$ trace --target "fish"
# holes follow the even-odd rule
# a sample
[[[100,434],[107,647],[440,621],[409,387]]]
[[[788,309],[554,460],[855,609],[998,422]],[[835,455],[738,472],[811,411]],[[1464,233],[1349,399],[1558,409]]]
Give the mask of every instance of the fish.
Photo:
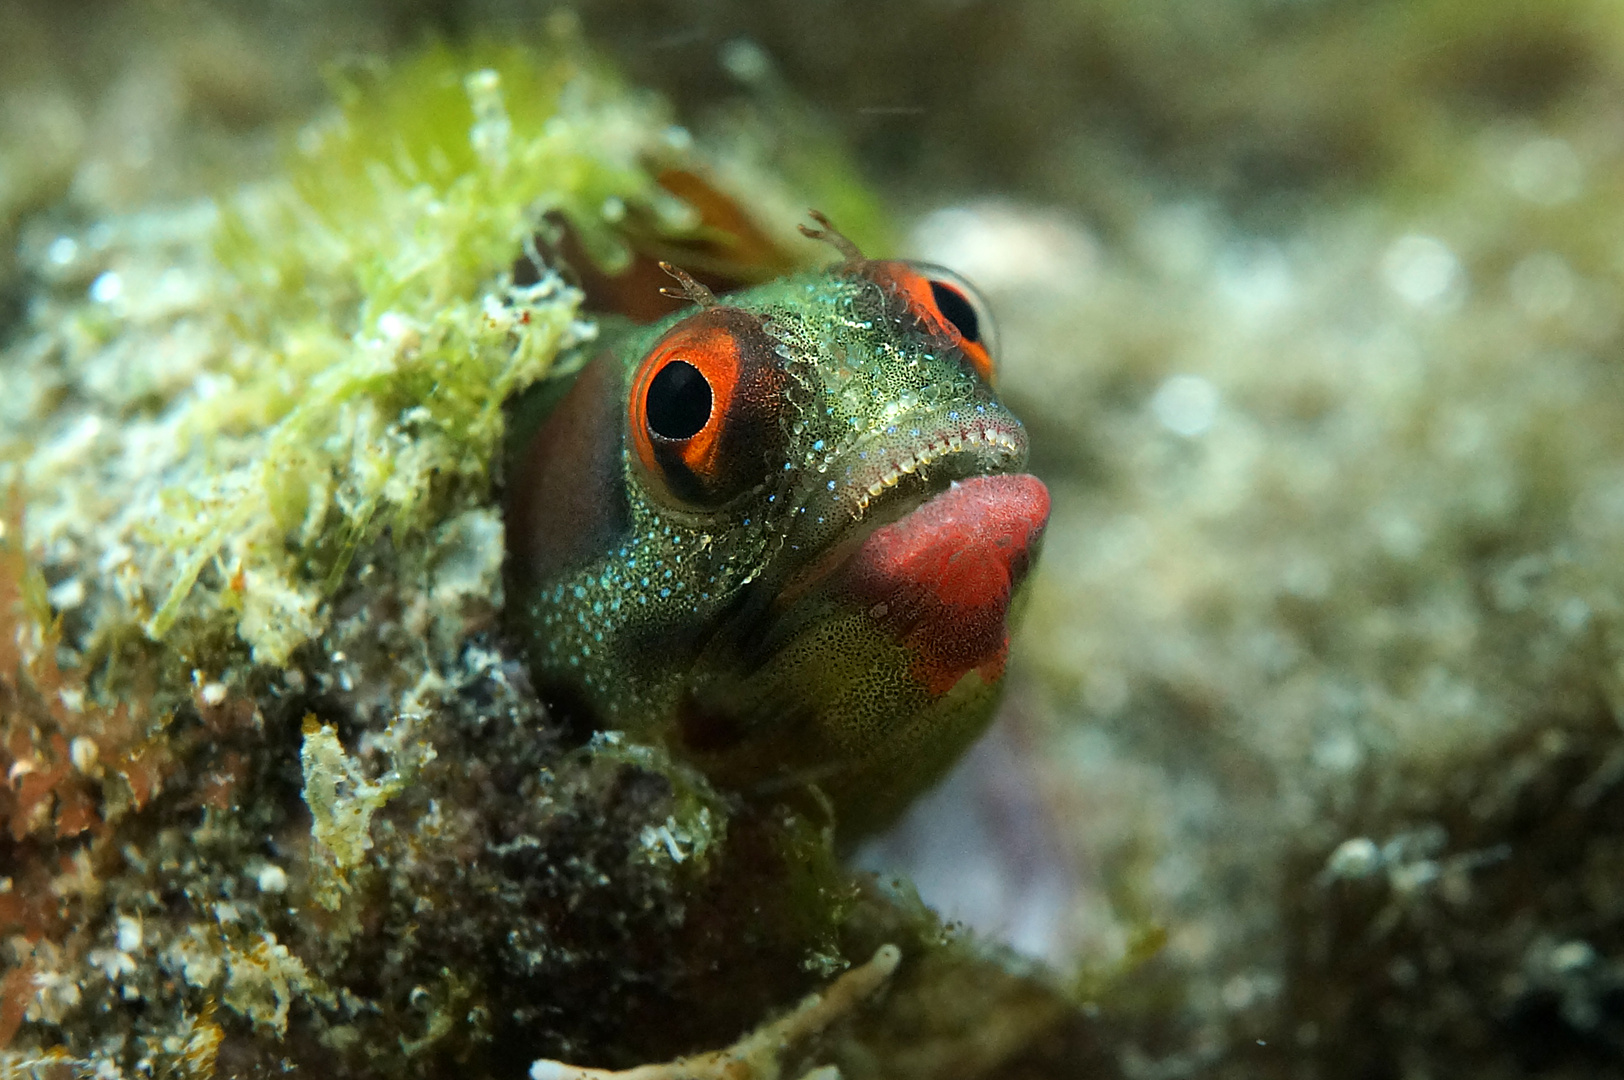
[[[574,726],[663,745],[722,786],[752,798],[815,790],[843,845],[883,827],[944,773],[986,726],[996,707],[1009,655],[1011,618],[1038,554],[1050,511],[1048,489],[1027,471],[1027,432],[997,394],[996,343],[984,302],[969,284],[942,267],[867,257],[819,214],[801,231],[832,246],[839,261],[722,295],[667,264],[685,308],[650,325],[606,332],[600,353],[516,409],[506,478],[507,582],[511,626],[543,703]]]

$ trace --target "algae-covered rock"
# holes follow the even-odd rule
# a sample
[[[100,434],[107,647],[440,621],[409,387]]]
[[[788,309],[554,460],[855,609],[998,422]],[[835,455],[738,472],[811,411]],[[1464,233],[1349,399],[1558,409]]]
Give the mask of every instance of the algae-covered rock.
[[[36,246],[28,318],[5,347],[0,479],[8,495],[1,578],[0,752],[11,784],[0,796],[1,1069],[18,1074],[261,1076],[297,1069],[325,1076],[522,1075],[535,1059],[624,1066],[724,1047],[858,962],[888,958],[861,995],[848,986],[791,1047],[762,1027],[759,1074],[843,1059],[849,1076],[936,1074],[903,1059],[943,1041],[979,1076],[1073,1016],[1057,991],[944,934],[932,916],[840,868],[823,825],[770,801],[745,803],[654,748],[562,730],[537,702],[503,623],[500,453],[507,402],[557,365],[580,363],[597,332],[579,289],[535,259],[537,236],[565,226],[594,273],[620,270],[640,245],[681,244],[703,225],[670,176],[729,191],[791,263],[800,257],[786,203],[844,204],[861,232],[864,195],[841,172],[777,181],[767,162],[708,152],[651,96],[627,86],[563,25],[539,48],[432,48],[338,77],[336,106],[299,128],[276,171],[182,203],[107,214]],[[898,1006],[932,993],[935,971],[978,983],[976,1001],[1003,1010],[990,1043],[926,1015],[852,1027],[882,983]],[[71,247],[75,274],[48,270]]]

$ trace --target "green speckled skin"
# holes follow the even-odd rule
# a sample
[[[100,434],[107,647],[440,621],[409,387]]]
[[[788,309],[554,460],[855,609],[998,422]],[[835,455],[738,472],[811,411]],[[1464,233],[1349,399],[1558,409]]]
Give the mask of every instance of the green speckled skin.
[[[686,507],[650,479],[627,432],[626,395],[645,354],[695,310],[613,340],[540,425],[553,441],[541,449],[527,433],[517,438],[509,516],[514,610],[542,696],[595,725],[667,743],[701,764],[717,781],[751,793],[815,782],[831,800],[844,839],[880,826],[944,771],[986,724],[995,703],[1001,669],[970,671],[945,690],[920,680],[914,650],[870,610],[829,585],[836,567],[879,526],[898,519],[957,480],[1019,470],[1027,455],[1023,429],[953,341],[912,314],[897,289],[864,273],[860,263],[785,279],[723,298],[722,303],[758,319],[781,379],[768,432],[748,454],[754,483],[717,509]],[[603,422],[579,422],[594,409]]]

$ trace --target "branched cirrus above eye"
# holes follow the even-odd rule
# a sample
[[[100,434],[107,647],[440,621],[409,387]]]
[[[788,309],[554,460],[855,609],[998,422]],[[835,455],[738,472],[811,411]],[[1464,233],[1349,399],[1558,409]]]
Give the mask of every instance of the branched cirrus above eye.
[[[704,429],[711,417],[713,406],[713,392],[708,381],[697,367],[679,358],[668,363],[651,379],[646,397],[646,413],[649,430],[653,435],[667,440],[678,441],[690,438]]]

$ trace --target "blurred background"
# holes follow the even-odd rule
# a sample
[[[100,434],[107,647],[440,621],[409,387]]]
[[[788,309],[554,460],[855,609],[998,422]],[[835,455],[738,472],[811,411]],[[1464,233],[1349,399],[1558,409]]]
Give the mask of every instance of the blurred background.
[[[585,37],[711,145],[744,144],[768,159],[847,155],[884,205],[896,252],[949,265],[986,291],[998,323],[1003,393],[1032,430],[1033,470],[1051,486],[1055,508],[998,724],[949,782],[858,858],[883,874],[906,873],[942,912],[1053,966],[1083,994],[1143,1005],[1116,1052],[1131,1075],[1604,1076],[1624,1068],[1624,642],[1618,634],[1624,583],[1624,7],[1608,0],[802,0],[798,3],[583,1],[570,6]],[[330,96],[323,72],[447,40],[541,38],[560,8],[511,2],[23,3],[0,3],[0,337],[14,335],[40,282],[69,280],[86,263],[51,239],[260,178]]]

